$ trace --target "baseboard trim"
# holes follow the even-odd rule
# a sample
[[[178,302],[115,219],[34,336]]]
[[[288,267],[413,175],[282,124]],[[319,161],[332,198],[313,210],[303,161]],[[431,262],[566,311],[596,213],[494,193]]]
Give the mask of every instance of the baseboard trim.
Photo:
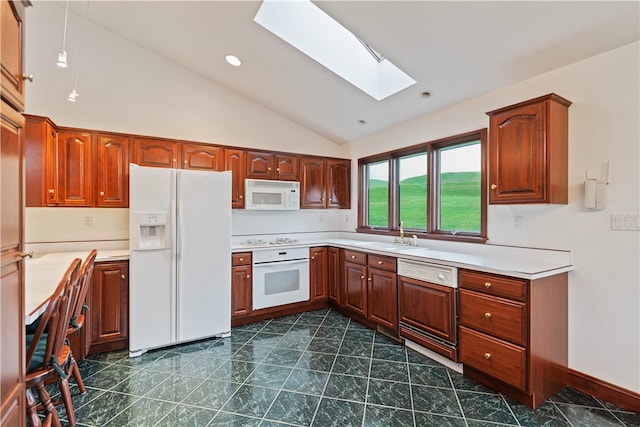
[[[640,394],[620,387],[575,370],[567,368],[567,373],[566,381],[568,386],[575,389],[611,403],[625,410],[640,413]]]

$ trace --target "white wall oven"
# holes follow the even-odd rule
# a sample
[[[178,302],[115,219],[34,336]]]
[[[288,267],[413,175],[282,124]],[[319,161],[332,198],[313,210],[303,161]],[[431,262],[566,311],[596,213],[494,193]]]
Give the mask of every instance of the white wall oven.
[[[309,248],[303,248],[280,248],[257,250],[253,251],[253,309],[255,310],[309,300]]]

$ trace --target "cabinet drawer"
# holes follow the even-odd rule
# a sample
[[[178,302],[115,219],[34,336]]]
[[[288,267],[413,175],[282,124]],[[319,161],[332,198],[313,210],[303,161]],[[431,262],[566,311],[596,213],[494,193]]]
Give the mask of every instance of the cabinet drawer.
[[[516,299],[522,301],[526,301],[527,291],[527,280],[514,279],[490,274],[461,270],[459,278],[459,287],[477,291],[497,296]]]
[[[527,342],[527,311],[524,303],[483,295],[478,293],[462,289],[459,294],[460,310],[460,323],[464,325],[487,333],[506,340],[525,346]]]
[[[395,272],[396,270],[396,258],[368,254],[368,265],[371,267],[382,269]]]
[[[345,262],[355,263],[365,265],[367,264],[367,256],[365,253],[347,250],[344,250]]]
[[[245,252],[243,253],[233,253],[232,256],[232,266],[245,265],[251,265],[252,261],[252,253],[250,252]]]
[[[525,390],[527,385],[526,349],[470,329],[460,325],[459,352],[461,362],[520,389]]]

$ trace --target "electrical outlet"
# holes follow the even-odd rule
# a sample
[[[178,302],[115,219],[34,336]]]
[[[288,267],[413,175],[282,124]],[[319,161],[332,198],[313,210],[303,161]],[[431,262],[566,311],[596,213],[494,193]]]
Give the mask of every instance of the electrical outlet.
[[[523,227],[523,221],[522,216],[514,216],[513,223],[513,230],[516,231],[522,231]]]
[[[85,228],[88,229],[92,229],[94,225],[94,218],[89,216],[85,217],[83,217],[84,225]]]

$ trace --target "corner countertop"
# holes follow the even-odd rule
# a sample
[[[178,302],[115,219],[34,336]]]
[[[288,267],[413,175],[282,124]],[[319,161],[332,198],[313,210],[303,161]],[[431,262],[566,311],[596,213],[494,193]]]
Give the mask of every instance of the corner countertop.
[[[29,324],[39,316],[44,310],[47,299],[53,292],[62,278],[65,272],[73,260],[77,258],[84,260],[90,251],[75,251],[73,252],[58,252],[48,253],[41,255],[36,255],[32,258],[25,258],[25,324]],[[98,250],[95,262],[121,261],[129,259],[129,250]]]
[[[459,251],[443,250],[421,246],[400,245],[388,242],[328,238],[323,239],[300,241],[287,245],[263,246],[252,246],[245,244],[237,244],[232,246],[232,252],[238,252],[293,247],[333,246],[351,250],[390,256],[398,258],[427,262],[491,273],[532,280],[555,275],[573,270],[570,251],[507,247],[499,247],[488,245],[477,245],[476,253]]]

